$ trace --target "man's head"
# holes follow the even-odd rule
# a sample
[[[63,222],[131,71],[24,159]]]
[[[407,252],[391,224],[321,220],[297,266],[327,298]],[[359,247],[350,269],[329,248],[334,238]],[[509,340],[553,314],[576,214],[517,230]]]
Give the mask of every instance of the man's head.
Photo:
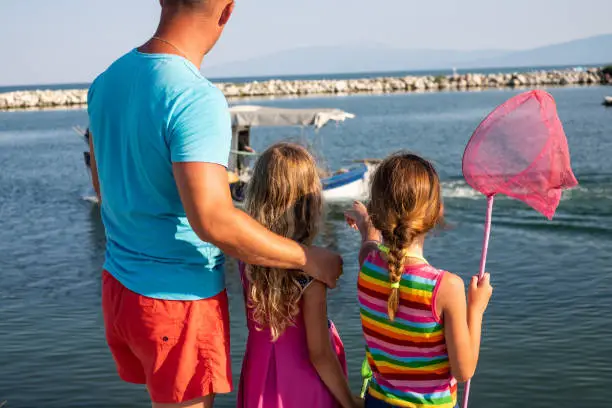
[[[216,44],[232,14],[234,7],[234,0],[160,0],[160,4],[162,8],[161,26],[173,26],[171,30],[181,29],[181,31],[190,31],[190,35],[193,40],[199,40],[206,49],[206,53]]]

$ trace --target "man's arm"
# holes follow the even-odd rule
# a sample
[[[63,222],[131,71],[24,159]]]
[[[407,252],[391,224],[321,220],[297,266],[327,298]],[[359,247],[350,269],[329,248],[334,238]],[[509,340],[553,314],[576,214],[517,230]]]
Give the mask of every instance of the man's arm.
[[[229,188],[226,168],[218,164],[199,162],[174,162],[173,167],[174,177],[190,224],[201,240],[215,244],[227,254],[249,264],[289,269],[300,269],[314,278],[325,283],[329,287],[335,287],[337,279],[342,272],[342,261],[339,255],[325,249],[314,247],[307,248],[289,239],[280,236],[269,231],[242,211],[234,207]]]
[[[92,180],[93,187],[99,202],[101,203],[100,187],[94,150],[93,145],[93,135],[90,130],[89,140],[90,160],[90,165]]]

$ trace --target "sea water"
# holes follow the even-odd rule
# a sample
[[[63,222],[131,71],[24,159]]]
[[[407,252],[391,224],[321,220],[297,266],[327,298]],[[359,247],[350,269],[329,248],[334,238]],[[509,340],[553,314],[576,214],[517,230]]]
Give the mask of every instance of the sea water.
[[[610,407],[608,389],[612,383],[612,157],[612,110],[600,106],[603,96],[612,93],[611,87],[552,88],[567,134],[574,170],[581,186],[564,194],[555,219],[550,221],[518,202],[503,198],[496,199],[488,265],[495,291],[485,318],[479,366],[473,382],[471,408],[537,407],[541,408]],[[148,407],[145,388],[120,382],[105,344],[100,305],[100,270],[104,255],[104,232],[97,207],[81,198],[91,188],[81,155],[86,145],[70,128],[88,125],[84,110],[0,112],[0,402],[8,401],[6,407]],[[356,118],[339,125],[329,125],[317,135],[319,149],[332,167],[347,167],[356,159],[381,157],[399,149],[408,149],[433,160],[441,175],[449,229],[435,234],[426,245],[426,256],[433,265],[459,274],[467,280],[478,269],[486,201],[461,180],[461,159],[464,146],[481,119],[497,105],[519,91],[489,90],[480,92],[458,92],[266,100],[262,104],[281,107],[334,107],[356,114]],[[329,314],[337,325],[346,347],[352,389],[357,393],[360,385],[359,371],[364,352],[356,294],[358,235],[344,225],[341,204],[329,208],[319,241],[339,251],[345,257],[345,271],[337,289],[329,292]],[[244,309],[236,262],[228,261],[227,284],[230,296],[232,352],[235,383],[237,387],[246,336]],[[275,140],[304,138],[300,129],[261,129],[253,130],[252,145],[259,152]],[[219,397],[217,407],[233,407],[235,394]]]

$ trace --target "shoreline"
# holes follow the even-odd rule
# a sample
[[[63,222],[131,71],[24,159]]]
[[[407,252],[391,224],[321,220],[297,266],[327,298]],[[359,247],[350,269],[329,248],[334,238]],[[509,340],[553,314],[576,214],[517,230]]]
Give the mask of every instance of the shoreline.
[[[534,88],[545,86],[563,87],[568,86],[612,85],[612,78],[605,75],[601,68],[592,68],[584,71],[566,70],[553,70],[519,73],[468,74],[441,76],[421,76],[387,77],[334,80],[325,79],[317,80],[271,80],[260,82],[256,81],[243,83],[216,82],[215,85],[231,100],[254,98],[294,97],[309,96],[406,93],[495,89]],[[35,90],[0,93],[0,111],[9,111],[35,109],[60,109],[85,107],[87,103],[87,89],[73,89],[69,90]]]

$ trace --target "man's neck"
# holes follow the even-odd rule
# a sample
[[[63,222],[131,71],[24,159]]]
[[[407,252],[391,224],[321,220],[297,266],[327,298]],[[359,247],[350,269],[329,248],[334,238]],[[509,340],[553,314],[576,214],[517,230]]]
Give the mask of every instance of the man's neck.
[[[206,36],[202,34],[206,32],[201,28],[202,22],[187,18],[181,19],[175,18],[171,22],[161,23],[154,35],[162,41],[152,39],[139,48],[140,51],[147,53],[162,53],[179,55],[187,59],[200,69],[204,57],[211,47],[210,41],[208,41]]]

